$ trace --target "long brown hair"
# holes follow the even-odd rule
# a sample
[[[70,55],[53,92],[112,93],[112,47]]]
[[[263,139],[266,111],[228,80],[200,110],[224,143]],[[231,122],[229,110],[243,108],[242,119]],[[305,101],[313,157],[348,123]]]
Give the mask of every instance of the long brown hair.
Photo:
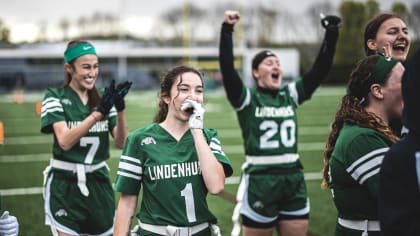
[[[170,97],[171,96],[170,92],[173,85],[178,77],[180,77],[180,80],[178,84],[182,83],[182,74],[189,72],[191,72],[197,74],[200,78],[203,84],[203,76],[201,72],[194,68],[182,65],[174,67],[167,72],[163,77],[160,84],[160,100],[158,106],[158,111],[155,116],[154,118],[154,122],[159,123],[163,122],[166,118],[168,111],[168,104],[165,103],[163,99],[166,97]]]
[[[95,86],[90,90],[88,90],[88,104],[90,111],[94,111],[93,110],[100,102],[100,96]],[[75,46],[85,43],[89,43],[88,41],[82,40],[75,40],[68,42],[66,50]],[[71,74],[66,71],[66,75],[64,80],[64,84],[67,85],[69,85],[72,79]],[[69,62],[67,63],[74,69],[72,70],[76,70],[74,63],[77,58],[76,58]]]
[[[348,85],[348,93],[342,97],[341,105],[335,116],[334,121],[331,126],[331,130],[327,140],[326,146],[324,152],[324,160],[322,188],[327,188],[330,184],[328,170],[329,172],[329,161],[341,129],[345,123],[372,129],[387,136],[393,143],[399,140],[399,139],[393,132],[388,124],[381,118],[377,115],[371,112],[367,112],[365,108],[369,101],[367,94],[369,91],[368,87],[370,87],[369,78],[374,67],[380,56],[378,55],[373,55],[367,57],[359,62],[354,70],[352,71]],[[389,78],[389,74],[386,79],[381,83],[385,84]]]
[[[376,51],[370,49],[367,45],[368,40],[372,39],[376,39],[377,33],[379,29],[383,22],[387,21],[389,19],[396,18],[400,19],[404,21],[400,16],[394,14],[386,13],[382,13],[378,15],[377,15],[368,21],[368,22],[365,27],[364,38],[364,43],[365,53],[367,56],[372,55],[376,53]]]

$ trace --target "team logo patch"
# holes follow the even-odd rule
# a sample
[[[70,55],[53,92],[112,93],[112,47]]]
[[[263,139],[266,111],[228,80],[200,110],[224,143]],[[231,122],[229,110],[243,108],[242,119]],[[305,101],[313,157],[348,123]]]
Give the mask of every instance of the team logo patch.
[[[65,209],[59,209],[54,215],[57,217],[67,216],[68,215]]]
[[[72,104],[71,100],[67,99],[68,98],[63,98],[61,101],[62,104],[66,105],[71,106]]]
[[[260,201],[257,201],[253,203],[253,208],[258,209],[260,209],[264,208],[264,204]]]
[[[142,140],[140,145],[142,146],[145,145],[152,144],[156,144],[156,142],[154,138],[152,137],[147,137]]]

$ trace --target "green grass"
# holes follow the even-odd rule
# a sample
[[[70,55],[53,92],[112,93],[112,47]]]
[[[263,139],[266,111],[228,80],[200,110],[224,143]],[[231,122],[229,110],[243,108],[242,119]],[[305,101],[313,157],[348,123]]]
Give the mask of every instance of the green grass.
[[[25,103],[20,105],[13,103],[9,95],[0,95],[0,121],[4,123],[5,137],[5,144],[0,146],[0,193],[4,195],[6,189],[41,187],[43,179],[42,173],[51,155],[51,148],[52,136],[40,133],[40,119],[35,112],[35,103],[42,99],[42,93],[34,93],[28,95]],[[341,98],[345,91],[343,87],[321,87],[314,95],[312,99],[301,106],[298,110],[299,132],[299,147],[305,173],[321,173],[323,149],[329,130],[329,126],[333,119]],[[233,109],[228,105],[223,89],[206,93],[206,105],[205,126],[217,129],[226,153],[232,161],[235,177],[240,176],[240,167],[244,160],[241,135]],[[29,194],[23,195],[1,196],[1,211],[7,209],[14,215],[18,217],[20,225],[20,235],[51,235],[49,228],[44,225],[43,201],[41,194]],[[332,201],[330,191],[320,189],[320,179],[307,180],[307,184],[311,206],[309,231],[315,235],[322,236],[333,235],[337,213]],[[127,107],[126,112],[129,132],[150,123],[156,110],[157,92],[132,91],[127,96]],[[209,207],[218,218],[223,235],[229,235],[232,227],[231,217],[234,204],[218,196],[208,196]],[[111,168],[111,176],[114,180],[120,151],[112,147],[111,152],[112,156],[108,163]],[[228,184],[225,188],[225,192],[235,195],[237,188],[237,184]]]

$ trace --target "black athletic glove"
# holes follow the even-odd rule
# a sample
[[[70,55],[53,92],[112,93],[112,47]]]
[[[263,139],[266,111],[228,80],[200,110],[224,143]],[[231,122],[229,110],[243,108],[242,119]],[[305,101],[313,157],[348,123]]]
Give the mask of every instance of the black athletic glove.
[[[126,81],[125,82],[119,83],[116,87],[116,89],[114,95],[115,106],[117,111],[119,112],[124,110],[125,109],[125,105],[124,98],[125,96],[128,92],[132,84],[132,82]]]
[[[115,85],[115,81],[113,80],[112,80],[109,86],[105,88],[105,91],[102,97],[99,105],[95,107],[95,110],[101,112],[104,116],[107,115],[114,104]]]
[[[336,29],[340,26],[341,20],[341,18],[337,16],[333,15],[329,15],[325,16],[322,14],[321,15],[321,23],[324,28],[328,30],[331,29]]]

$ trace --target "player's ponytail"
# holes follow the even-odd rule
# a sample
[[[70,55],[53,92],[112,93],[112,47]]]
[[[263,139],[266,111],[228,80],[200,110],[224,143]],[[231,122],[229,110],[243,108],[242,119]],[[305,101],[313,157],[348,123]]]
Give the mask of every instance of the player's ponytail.
[[[390,127],[381,117],[374,113],[366,111],[365,107],[370,103],[368,94],[371,82],[370,80],[375,66],[379,59],[380,55],[373,55],[367,57],[360,61],[350,75],[347,94],[343,96],[340,107],[335,116],[334,122],[332,123],[330,135],[329,134],[324,152],[323,180],[321,186],[323,188],[330,186],[329,169],[329,161],[340,131],[344,124],[354,125],[375,130],[380,133],[384,134],[390,141],[395,142],[399,140]],[[378,83],[384,84],[388,79],[387,77]]]

